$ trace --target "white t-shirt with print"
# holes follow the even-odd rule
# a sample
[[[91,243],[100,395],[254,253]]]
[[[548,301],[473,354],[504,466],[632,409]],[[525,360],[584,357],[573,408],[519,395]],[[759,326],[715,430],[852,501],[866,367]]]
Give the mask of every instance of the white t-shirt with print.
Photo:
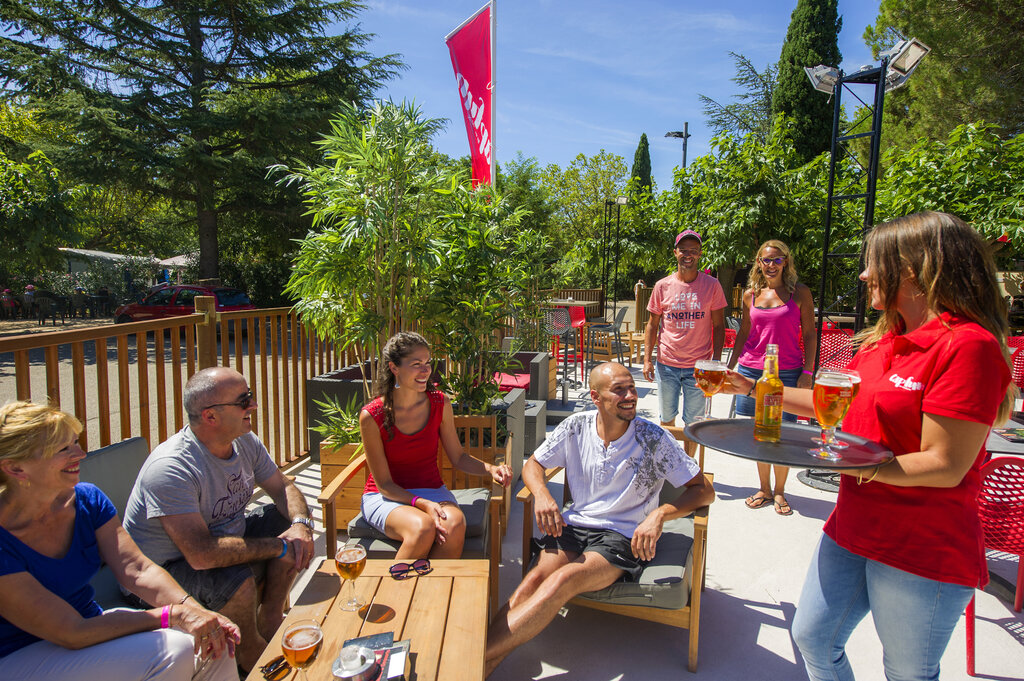
[[[659,504],[659,495],[665,480],[677,487],[684,485],[699,473],[699,466],[669,433],[657,425],[642,418],[635,418],[621,437],[605,446],[596,429],[597,411],[588,411],[571,416],[560,423],[532,456],[543,467],[563,466],[573,500],[562,516],[569,525],[593,529],[611,529],[631,539],[637,527]]]

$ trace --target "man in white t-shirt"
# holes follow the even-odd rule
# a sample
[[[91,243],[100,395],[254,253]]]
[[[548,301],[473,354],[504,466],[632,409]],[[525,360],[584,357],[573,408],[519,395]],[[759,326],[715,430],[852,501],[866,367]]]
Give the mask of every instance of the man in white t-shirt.
[[[646,380],[657,379],[661,425],[674,425],[679,408],[680,391],[683,396],[682,418],[686,424],[699,418],[705,399],[692,373],[696,362],[703,359],[720,359],[725,335],[724,309],[727,304],[721,285],[717,279],[700,270],[698,266],[702,250],[701,235],[692,230],[685,230],[676,236],[674,251],[677,262],[677,271],[655,283],[647,309],[651,313],[645,332],[643,375]],[[656,369],[652,359],[655,346],[658,350]],[[687,443],[687,453],[693,454],[693,443]]]
[[[512,650],[544,630],[565,603],[580,593],[604,589],[625,575],[636,580],[643,568],[643,563],[652,559],[665,521],[685,515],[714,501],[714,490],[692,458],[687,456],[676,440],[659,426],[636,416],[637,392],[631,373],[622,365],[609,362],[597,366],[590,374],[590,396],[598,410],[575,414],[561,423],[523,466],[522,479],[534,496],[536,525],[543,533],[538,561],[493,621],[488,633],[485,670],[488,675]],[[563,466],[573,500],[564,515],[545,484],[544,471],[552,466]],[[659,493],[665,481],[685,489],[673,502],[659,505]]]

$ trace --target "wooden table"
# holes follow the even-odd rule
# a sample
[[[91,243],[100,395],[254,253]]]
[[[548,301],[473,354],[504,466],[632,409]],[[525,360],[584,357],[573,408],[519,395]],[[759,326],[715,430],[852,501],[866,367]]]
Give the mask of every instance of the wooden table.
[[[368,604],[358,613],[341,610],[339,606],[348,596],[339,597],[340,581],[332,560],[325,559],[291,610],[246,681],[264,681],[259,667],[281,654],[281,632],[294,620],[310,618],[320,621],[324,632],[324,642],[318,658],[308,670],[309,681],[331,681],[333,663],[346,640],[375,633],[394,632],[395,641],[411,639],[408,681],[429,681],[455,679],[475,681],[483,679],[487,624],[488,562],[484,560],[431,560],[433,571],[427,575],[394,581],[387,571],[394,560],[368,560],[364,572],[356,582],[356,593]],[[284,678],[289,681],[297,679],[297,671]]]

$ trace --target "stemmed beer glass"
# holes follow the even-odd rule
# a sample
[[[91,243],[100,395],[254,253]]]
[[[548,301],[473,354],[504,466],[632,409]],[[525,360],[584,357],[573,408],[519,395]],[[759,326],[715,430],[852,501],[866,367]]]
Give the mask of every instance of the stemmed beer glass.
[[[821,438],[811,438],[819,447],[808,449],[811,455],[830,461],[838,461],[841,457],[837,449],[846,449],[849,445],[838,440],[835,435],[835,428],[845,414],[855,394],[855,385],[859,386],[859,375],[855,376],[856,372],[823,368],[817,371],[813,391],[813,403],[815,416],[821,428]]]
[[[694,374],[697,384],[705,396],[706,400],[704,414],[699,420],[702,421],[711,419],[711,397],[720,390],[724,383],[727,371],[727,365],[724,361],[707,359],[708,360],[698,360],[695,365]]]
[[[337,553],[335,558],[336,568],[343,581],[343,589],[348,583],[349,599],[340,606],[343,611],[358,611],[365,603],[357,598],[354,583],[365,567],[367,555],[364,547],[358,544],[350,544],[342,547]]]
[[[285,629],[281,641],[282,651],[287,662],[294,668],[299,670],[304,681],[309,681],[305,670],[316,660],[323,641],[323,633],[317,621],[310,619],[304,619],[296,622]]]

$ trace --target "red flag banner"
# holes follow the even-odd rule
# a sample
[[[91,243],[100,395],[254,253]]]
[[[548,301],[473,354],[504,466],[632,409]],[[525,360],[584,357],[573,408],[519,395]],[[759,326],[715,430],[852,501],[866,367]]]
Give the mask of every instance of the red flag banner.
[[[449,49],[464,115],[471,153],[474,187],[481,182],[490,184],[492,157],[491,107],[493,103],[490,25],[490,7],[486,6],[445,39]]]

